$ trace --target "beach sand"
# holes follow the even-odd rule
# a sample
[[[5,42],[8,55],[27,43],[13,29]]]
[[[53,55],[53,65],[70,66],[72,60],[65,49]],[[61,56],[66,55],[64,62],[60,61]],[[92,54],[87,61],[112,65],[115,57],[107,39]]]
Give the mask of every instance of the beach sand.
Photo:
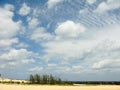
[[[78,86],[60,86],[52,85],[54,86],[44,85],[12,85],[8,84],[10,85],[4,84],[0,84],[0,90],[120,90],[120,86],[112,85],[105,85],[91,86],[84,85]]]

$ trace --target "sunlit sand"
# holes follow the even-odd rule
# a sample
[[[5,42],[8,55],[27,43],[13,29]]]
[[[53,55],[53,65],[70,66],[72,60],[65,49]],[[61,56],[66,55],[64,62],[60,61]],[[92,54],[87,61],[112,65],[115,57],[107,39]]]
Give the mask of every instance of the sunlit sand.
[[[120,86],[112,85],[104,85],[92,86],[88,85],[87,87],[87,85],[75,86],[58,86],[52,85],[54,86],[44,85],[12,85],[8,84],[10,85],[4,84],[0,84],[0,90],[120,90]]]

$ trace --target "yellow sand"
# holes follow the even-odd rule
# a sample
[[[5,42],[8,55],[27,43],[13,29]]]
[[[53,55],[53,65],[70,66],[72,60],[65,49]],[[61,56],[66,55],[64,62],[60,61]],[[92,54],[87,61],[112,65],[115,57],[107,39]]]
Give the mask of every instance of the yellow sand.
[[[84,86],[80,85],[82,86],[55,86],[41,85],[12,85],[0,84],[0,90],[120,90],[120,86],[112,85],[106,85],[92,86],[82,85]]]

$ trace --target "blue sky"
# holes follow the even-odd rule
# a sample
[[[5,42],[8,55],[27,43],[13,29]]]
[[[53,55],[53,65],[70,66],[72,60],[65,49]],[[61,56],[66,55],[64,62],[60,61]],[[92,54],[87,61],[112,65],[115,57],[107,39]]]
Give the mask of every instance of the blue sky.
[[[120,74],[120,0],[0,0],[0,73],[3,75],[1,76],[6,78],[21,79],[27,79],[30,74],[36,74],[34,73],[42,74],[46,73],[49,74],[53,74],[66,80],[99,80],[103,80],[111,81],[120,80],[119,76]]]

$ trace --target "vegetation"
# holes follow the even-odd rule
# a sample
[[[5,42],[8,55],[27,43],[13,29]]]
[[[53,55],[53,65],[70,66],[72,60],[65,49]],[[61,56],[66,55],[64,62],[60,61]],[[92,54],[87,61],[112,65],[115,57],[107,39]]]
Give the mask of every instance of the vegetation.
[[[40,75],[36,74],[34,75],[30,75],[30,79],[29,77],[30,84],[43,84],[56,85],[56,84],[59,85],[77,85],[81,84],[90,85],[120,85],[120,81],[62,81],[61,78],[58,78],[52,75],[46,75],[48,74]]]
[[[79,84],[92,85],[120,85],[120,81],[68,81],[68,83]]]
[[[62,82],[61,78],[58,78],[52,75],[53,74],[49,75],[45,74],[41,75],[36,74],[34,75],[30,75],[29,82],[30,80],[30,84],[48,84],[53,85],[58,84],[62,84]]]
[[[36,84],[47,85],[45,84],[50,85],[77,85],[81,84],[90,85],[120,85],[120,81],[62,81],[61,78],[56,77],[51,74],[49,75],[45,74],[41,75],[37,74],[33,75],[32,74],[29,76],[29,80],[22,80],[24,81],[18,80],[14,80],[4,81],[4,77],[3,79],[1,78],[0,83],[7,84]],[[0,76],[1,77],[1,73]]]

